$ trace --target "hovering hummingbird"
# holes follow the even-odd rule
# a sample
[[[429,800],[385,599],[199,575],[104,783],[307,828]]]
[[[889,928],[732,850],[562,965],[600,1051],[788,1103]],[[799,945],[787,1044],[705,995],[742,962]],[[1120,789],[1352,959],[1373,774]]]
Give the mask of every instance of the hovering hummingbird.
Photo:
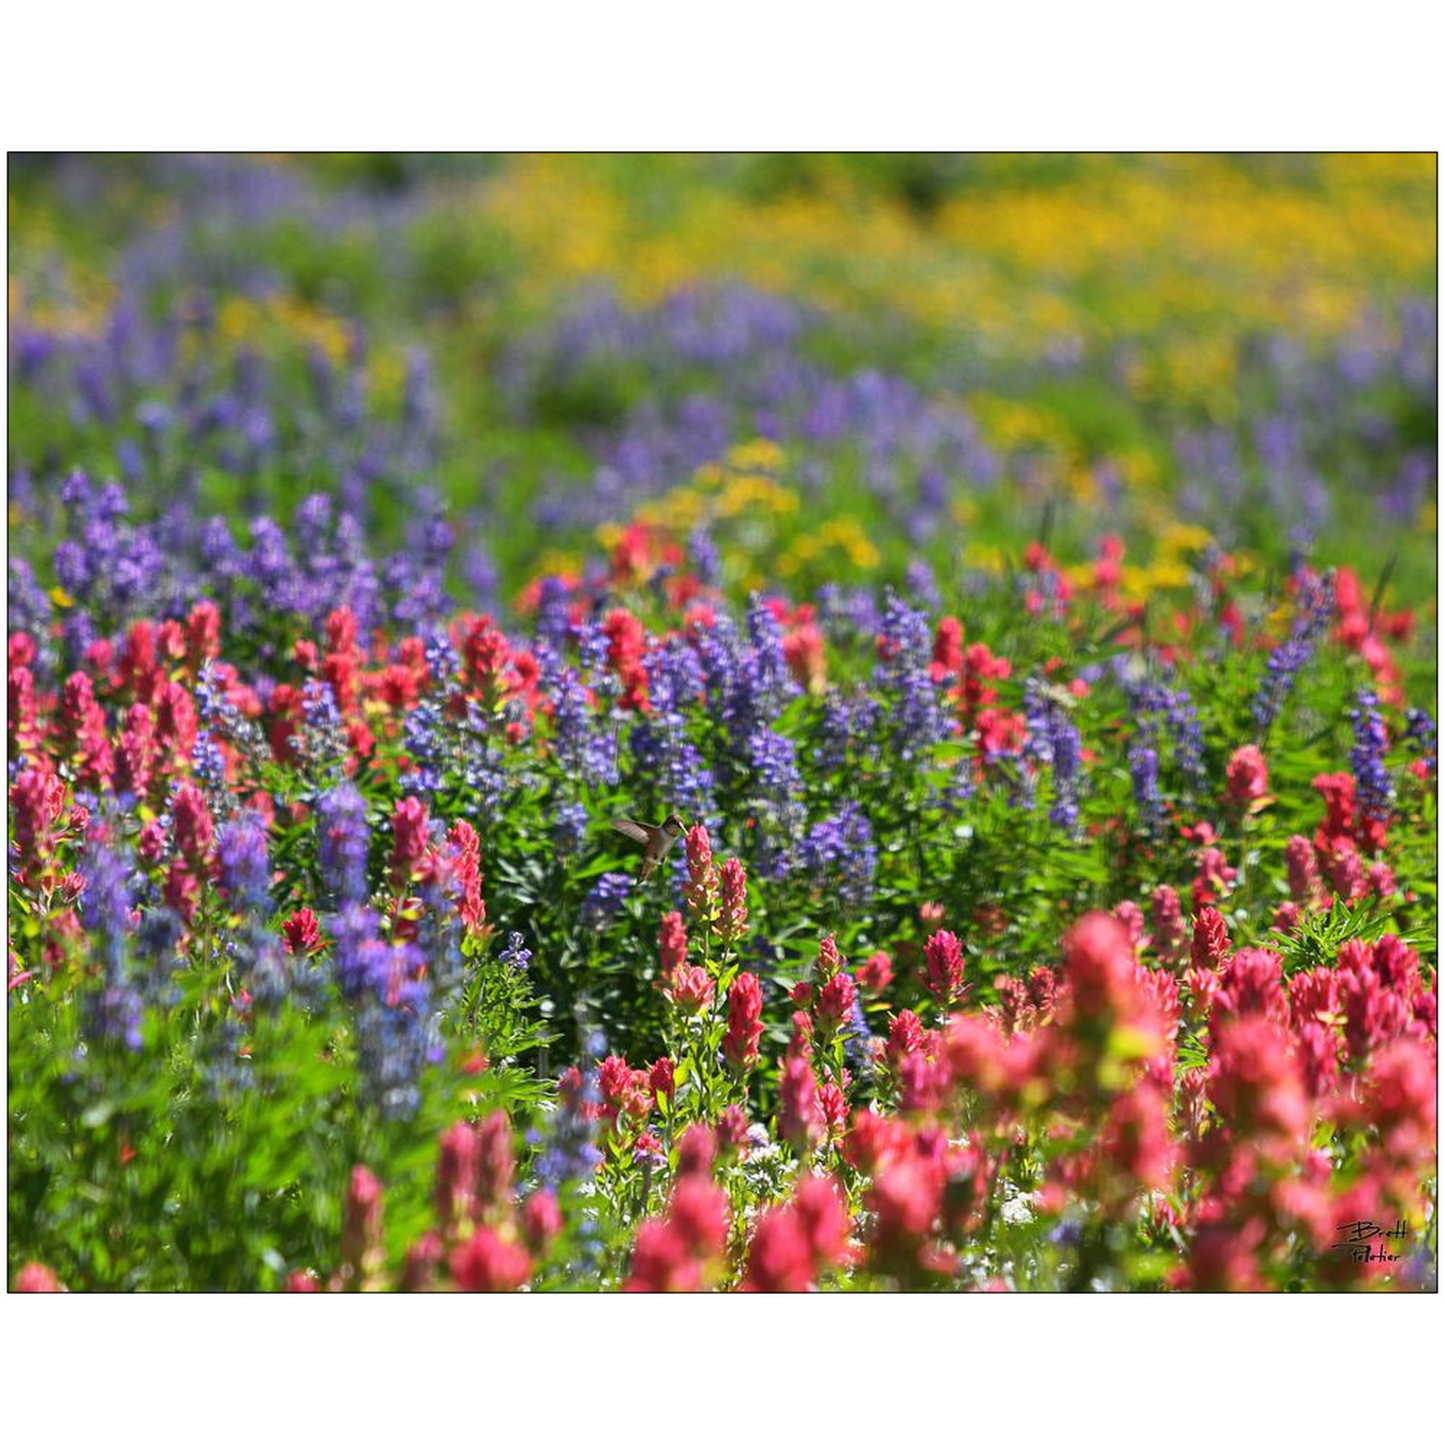
[[[641,824],[626,818],[615,818],[612,822],[612,828],[633,840],[644,844],[643,860],[639,877],[641,881],[646,881],[656,869],[668,852],[675,840],[685,832],[685,826],[676,814],[669,814],[660,826]]]

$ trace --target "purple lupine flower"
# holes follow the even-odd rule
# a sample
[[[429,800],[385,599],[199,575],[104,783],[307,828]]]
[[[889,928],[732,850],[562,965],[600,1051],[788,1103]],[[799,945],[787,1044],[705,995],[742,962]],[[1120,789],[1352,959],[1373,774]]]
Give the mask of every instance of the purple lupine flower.
[[[831,891],[848,909],[862,908],[870,898],[877,861],[877,852],[869,820],[856,803],[849,801],[838,814],[813,825],[800,843],[798,849],[799,863],[809,875],[813,888],[818,891]]]
[[[815,891],[822,891],[827,885],[834,869],[844,852],[843,830],[837,818],[827,818],[813,825],[799,843],[798,851],[800,864],[809,877]]]
[[[314,678],[304,685],[302,696],[302,708],[306,727],[318,733],[339,734],[343,727],[343,721],[331,683]]]
[[[451,603],[445,592],[440,571],[417,565],[411,556],[405,553],[396,553],[383,566],[383,581],[386,592],[394,598],[390,611],[392,621],[407,627],[416,627],[444,616]]]
[[[75,469],[68,475],[61,488],[61,502],[66,511],[76,515],[82,521],[91,514],[93,503],[92,489],[87,475],[81,469]]]
[[[873,1068],[872,1033],[868,1025],[860,991],[855,991],[851,1018],[845,1026],[842,1035],[846,1060],[856,1073],[869,1074]]]
[[[586,1053],[591,1060],[580,1069],[578,1086],[574,1090],[562,1089],[560,1105],[549,1114],[543,1128],[528,1132],[528,1141],[538,1149],[534,1167],[540,1186],[556,1189],[569,1183],[590,1180],[602,1156],[594,1142],[596,1123],[586,1113],[602,1103],[595,1062],[605,1051],[605,1042],[595,1035],[587,1041]]]
[[[165,1006],[175,1003],[171,975],[182,965],[177,950],[184,933],[184,925],[179,915],[157,897],[148,897],[145,902],[134,938],[136,957],[151,966],[152,970],[145,978],[148,997]]]
[[[338,904],[363,902],[367,894],[367,860],[370,835],[366,817],[366,802],[350,782],[341,784],[321,796],[317,806],[318,832],[318,860],[324,884]]]
[[[219,746],[207,731],[198,734],[192,749],[191,759],[194,773],[206,793],[213,812],[218,811],[217,804],[227,798],[225,760]]]
[[[418,1080],[425,1065],[439,1060],[441,1051],[430,987],[418,975],[427,958],[415,943],[389,944],[378,937],[378,916],[371,910],[354,904],[347,904],[332,921],[336,978],[343,995],[353,1006],[358,1059],[367,1095],[387,1117],[410,1117],[420,1103]]]
[[[594,619],[584,619],[573,627],[580,666],[600,695],[615,696],[617,684],[615,676],[608,664],[610,640],[600,623]],[[610,686],[612,691],[605,690]]]
[[[776,621],[767,605],[755,597],[750,608],[747,642],[742,641],[730,617],[720,616],[711,630],[697,634],[692,647],[678,642],[659,649],[668,666],[660,676],[679,715],[705,690],[710,711],[722,722],[735,762],[742,762],[756,729],[771,724],[798,689],[788,670]],[[650,687],[655,671],[649,660]]]
[[[1030,678],[1025,685],[1024,709],[1028,735],[1024,753],[1040,767],[1047,766],[1053,771],[1054,793],[1049,818],[1057,826],[1072,832],[1078,820],[1078,775],[1080,763],[1080,741],[1078,732],[1063,707],[1045,693],[1036,679]]]
[[[368,988],[385,990],[390,972],[387,946],[378,936],[379,919],[374,911],[356,902],[346,902],[332,920],[331,929],[334,938],[333,963],[341,993],[349,999],[356,999]]]
[[[801,791],[802,783],[796,764],[796,747],[792,740],[767,727],[760,727],[749,740],[749,756],[751,780],[763,797],[774,800],[787,799]]]
[[[887,592],[879,637],[880,660],[875,669],[874,682],[890,709],[891,741],[901,758],[908,761],[932,748],[943,736],[943,716],[930,671],[932,638],[926,615],[911,609],[891,589]]]
[[[1420,755],[1430,772],[1435,772],[1437,764],[1437,733],[1435,721],[1428,711],[1411,708],[1406,711],[1407,728],[1406,737],[1411,751]]]
[[[80,670],[84,665],[84,660],[89,647],[97,638],[98,632],[90,610],[84,607],[79,607],[65,613],[62,628],[64,660],[67,671]]]
[[[408,1118],[414,1115],[421,1101],[419,1078],[426,1065],[441,1061],[442,1051],[428,983],[410,976],[420,962],[420,952],[412,945],[401,945],[389,951],[404,956],[392,965],[405,976],[393,989],[395,1002],[368,995],[355,1014],[358,1059],[368,1096],[375,1101],[384,1117]]]
[[[1055,787],[1055,797],[1049,818],[1058,826],[1072,831],[1078,822],[1078,778],[1081,762],[1081,745],[1078,731],[1066,713],[1056,707],[1053,711],[1052,757]]]
[[[694,650],[710,710],[722,723],[730,743],[735,748],[742,748],[759,717],[756,698],[760,688],[757,682],[755,664],[739,641],[733,620],[725,614],[718,617],[713,629],[702,632],[696,637]]]
[[[631,889],[632,881],[629,875],[609,872],[601,875],[584,901],[581,910],[581,921],[585,927],[596,928],[606,923],[620,911]]]
[[[522,934],[514,931],[509,933],[507,943],[499,955],[499,960],[516,970],[526,970],[533,956],[533,952],[525,947],[525,941]]]
[[[134,901],[132,884],[133,868],[125,855],[102,844],[89,844],[85,850],[82,867],[86,883],[80,897],[81,918],[105,962],[107,973],[118,977],[123,972],[126,941],[131,932]]]
[[[836,689],[832,689],[824,699],[822,716],[819,726],[819,743],[814,752],[814,758],[824,771],[837,772],[846,766],[850,732],[851,713],[846,698]]]
[[[476,811],[482,818],[489,821],[494,818],[507,792],[517,781],[509,771],[505,756],[489,742],[477,749],[474,738],[469,743],[459,738],[453,747],[453,759],[462,762],[461,776],[463,785],[473,797]],[[477,714],[476,704],[472,704],[469,720],[474,720]],[[480,730],[473,721],[472,733]]]
[[[136,529],[126,528],[121,551],[112,564],[110,583],[112,593],[122,616],[136,615],[154,609],[162,593],[161,584],[167,573],[167,564],[150,529]]]
[[[423,572],[439,576],[445,570],[455,545],[455,536],[443,499],[430,489],[423,487],[413,491],[411,499],[413,509],[406,528],[406,554],[414,558]]]
[[[1381,823],[1388,822],[1394,793],[1393,783],[1385,762],[1388,745],[1388,735],[1382,716],[1377,710],[1378,697],[1368,689],[1360,689],[1357,694],[1358,706],[1350,711],[1356,740],[1351,752],[1351,764],[1356,780],[1356,804],[1363,817]]]
[[[1160,682],[1128,682],[1124,684],[1131,708],[1141,728],[1148,728],[1151,734],[1148,745],[1156,750],[1155,767],[1157,772],[1159,737],[1154,733],[1153,720],[1161,717],[1172,745],[1174,761],[1186,786],[1198,793],[1206,785],[1201,724],[1188,690],[1182,686],[1174,689]]]
[[[437,627],[425,633],[424,654],[429,675],[434,683],[445,684],[457,675],[460,664],[458,656],[444,628]]]
[[[204,727],[232,725],[239,712],[228,699],[225,689],[217,686],[212,662],[208,660],[200,670],[194,690],[198,719]]]
[[[1197,790],[1204,789],[1206,778],[1203,757],[1203,745],[1200,719],[1187,689],[1182,686],[1166,691],[1165,720],[1173,741],[1175,760],[1188,785]]]
[[[122,1041],[134,1053],[143,1047],[142,1029],[144,1013],[141,997],[133,986],[124,983],[115,985],[107,984],[99,993],[86,997],[85,1014],[87,1032],[93,1037]]]
[[[331,497],[324,493],[311,493],[298,505],[293,515],[293,524],[296,534],[296,541],[302,556],[312,556],[325,553],[328,549],[333,519],[333,505]]]
[[[667,761],[665,789],[678,808],[692,817],[710,819],[716,815],[713,793],[714,779],[713,771],[705,766],[701,752],[691,741],[683,741],[675,747]]]
[[[274,930],[269,926],[271,873],[266,825],[258,815],[248,810],[239,813],[219,830],[217,846],[222,881],[232,912],[242,916],[241,929],[226,944],[236,958],[236,966],[257,1004],[276,1004],[293,992],[298,1002],[312,1002],[317,994],[316,966],[305,962],[294,963],[283,951]]]
[[[572,633],[570,588],[562,578],[549,573],[539,581],[535,629],[535,636],[560,654],[565,649]]]
[[[818,591],[819,614],[827,634],[834,642],[845,643],[856,637],[873,639],[882,628],[883,620],[872,592],[864,587],[845,589],[833,583],[825,583]]]
[[[466,965],[462,950],[463,922],[458,907],[458,890],[431,877],[421,887],[422,914],[417,926],[416,944],[427,965],[427,977],[439,1006],[444,1008],[454,1002],[465,976]]]
[[[615,736],[598,728],[584,689],[576,673],[567,668],[554,687],[554,745],[558,759],[567,774],[589,786],[614,785],[618,782],[617,740]]]
[[[559,853],[566,855],[576,853],[585,841],[589,817],[586,806],[579,801],[561,801],[553,808],[551,836]]]
[[[1129,770],[1142,831],[1149,833],[1157,831],[1163,820],[1163,810],[1158,789],[1158,754],[1147,731],[1141,730],[1135,734],[1128,753]]]
[[[403,726],[403,735],[408,755],[413,764],[408,785],[418,794],[433,794],[441,787],[443,766],[445,759],[443,742],[444,718],[441,704],[433,698],[425,697],[406,716]]]
[[[222,884],[234,911],[254,915],[263,915],[269,912],[270,866],[265,825],[256,814],[246,810],[220,830],[217,842]]]
[[[964,811],[965,805],[974,798],[976,790],[974,769],[971,762],[965,759],[957,762],[951,770],[949,780],[936,797],[936,804],[946,815],[955,816]]]
[[[273,518],[264,514],[252,518],[250,526],[251,546],[244,563],[247,573],[258,585],[267,590],[278,589],[289,597],[295,594],[295,582],[290,551],[283,530]]]
[[[654,776],[675,807],[692,816],[711,817],[715,811],[713,796],[714,776],[687,735],[687,711],[703,692],[706,664],[683,640],[675,639],[646,655],[651,710],[644,720],[634,727],[629,741],[641,768]]]
[[[794,849],[792,841],[800,834],[805,818],[802,802],[803,785],[796,761],[796,747],[790,739],[765,726],[760,726],[749,741],[747,781],[752,791],[750,797],[761,826],[755,830],[758,865],[764,873],[775,878],[782,878],[791,866]]]
[[[228,581],[239,575],[241,568],[241,553],[226,518],[217,516],[210,519],[204,524],[199,541],[199,559],[201,567],[209,574]]]
[[[104,963],[103,987],[84,999],[83,1014],[86,1031],[93,1038],[119,1041],[134,1052],[142,1047],[143,1002],[131,979],[127,957],[132,928],[133,890],[131,864],[125,855],[100,844],[90,844],[85,851],[83,866],[87,883],[80,899],[81,916],[95,950]]]
[[[91,570],[82,544],[68,537],[57,545],[52,560],[58,582],[66,591],[76,597],[83,597],[87,594],[91,580]]]
[[[916,557],[910,561],[906,570],[906,588],[911,597],[920,603],[925,612],[937,612],[941,605],[941,597],[933,570],[925,559]]]
[[[1272,651],[1266,665],[1266,673],[1251,703],[1251,714],[1262,734],[1268,731],[1294,687],[1299,673],[1312,656],[1319,639],[1326,629],[1334,609],[1334,590],[1329,576],[1318,578],[1301,568],[1296,573],[1297,588],[1295,612],[1289,636]]]
[[[39,647],[48,633],[52,611],[50,600],[36,581],[30,562],[18,557],[11,557],[7,574],[7,590],[8,626],[12,635],[22,631],[30,635]]]
[[[690,534],[687,544],[687,554],[695,574],[705,586],[717,587],[721,580],[722,572],[720,556],[717,547],[705,527],[698,527]]]
[[[429,431],[434,424],[439,408],[435,390],[431,358],[424,350],[414,347],[407,351],[402,416],[404,426],[411,430]]]
[[[462,552],[459,567],[460,577],[469,609],[475,611],[494,611],[497,607],[500,578],[496,562],[482,541],[473,538]]]
[[[775,718],[787,702],[798,695],[799,688],[791,673],[783,648],[782,631],[772,610],[761,596],[754,595],[750,601],[747,621],[749,638],[753,651],[759,695],[757,700],[767,717]]]

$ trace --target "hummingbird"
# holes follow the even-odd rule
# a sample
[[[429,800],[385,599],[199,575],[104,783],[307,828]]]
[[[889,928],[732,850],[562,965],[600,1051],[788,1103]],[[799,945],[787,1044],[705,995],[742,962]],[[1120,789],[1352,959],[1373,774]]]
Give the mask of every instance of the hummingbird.
[[[685,832],[685,825],[675,813],[668,815],[660,826],[641,824],[626,818],[616,818],[612,820],[612,827],[621,834],[645,845],[639,881],[646,881],[657,868],[670,849],[675,840]]]

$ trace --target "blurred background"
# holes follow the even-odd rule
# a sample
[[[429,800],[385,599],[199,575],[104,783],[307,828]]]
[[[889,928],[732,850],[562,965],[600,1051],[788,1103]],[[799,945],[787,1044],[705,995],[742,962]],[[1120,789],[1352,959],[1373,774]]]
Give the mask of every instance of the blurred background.
[[[1181,556],[1218,544],[1278,571],[1312,551],[1418,594],[1434,592],[1436,461],[1436,164],[1433,155],[1342,156],[800,155],[12,156],[9,188],[10,542],[23,559],[29,536],[65,528],[61,480],[75,466],[123,482],[132,520],[162,519],[165,557],[205,565],[217,515],[239,537],[261,516],[288,524],[305,497],[324,493],[355,546],[446,549],[444,584],[463,605],[505,609],[539,572],[576,572],[634,518],[711,535],[737,588],[897,581],[919,557],[939,572],[1003,569],[1042,528],[1066,561],[1104,530],[1126,541],[1125,591],[1140,596],[1182,580]],[[38,584],[55,585],[48,557],[34,557]]]

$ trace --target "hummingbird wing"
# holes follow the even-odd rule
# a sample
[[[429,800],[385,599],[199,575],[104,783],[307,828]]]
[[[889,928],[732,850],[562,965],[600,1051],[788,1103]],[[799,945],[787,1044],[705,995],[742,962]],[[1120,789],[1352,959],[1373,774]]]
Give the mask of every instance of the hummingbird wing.
[[[614,818],[611,823],[613,829],[635,841],[646,845],[650,839],[650,832],[639,824],[629,819],[623,818]]]

